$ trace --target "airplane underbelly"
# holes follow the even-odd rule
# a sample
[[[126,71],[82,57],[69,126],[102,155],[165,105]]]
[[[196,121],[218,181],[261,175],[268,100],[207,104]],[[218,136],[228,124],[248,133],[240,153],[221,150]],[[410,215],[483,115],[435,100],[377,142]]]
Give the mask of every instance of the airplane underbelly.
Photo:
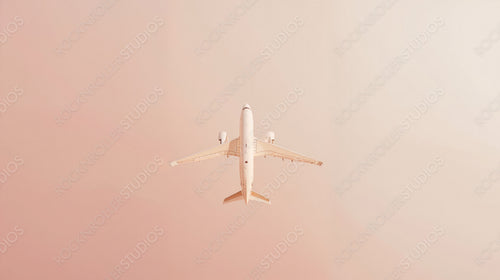
[[[252,147],[253,142],[252,140],[249,144],[248,141],[243,141],[243,143],[240,155],[240,169],[241,185],[244,186],[251,186],[253,182],[254,166],[254,159]]]
[[[253,182],[254,168],[254,150],[255,148],[253,130],[253,116],[251,111],[247,109],[242,110],[240,125],[240,174],[241,186],[243,191],[248,194],[251,190]]]

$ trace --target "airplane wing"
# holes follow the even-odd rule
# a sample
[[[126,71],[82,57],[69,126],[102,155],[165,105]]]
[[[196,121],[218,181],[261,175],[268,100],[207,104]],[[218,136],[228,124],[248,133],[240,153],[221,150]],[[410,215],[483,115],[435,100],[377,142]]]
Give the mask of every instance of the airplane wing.
[[[170,164],[171,166],[175,166],[179,164],[202,161],[203,160],[214,158],[214,157],[226,155],[227,156],[235,156],[239,157],[239,138],[235,138],[229,142],[222,144],[210,149],[195,154],[172,162]]]
[[[277,145],[257,140],[257,144],[255,156],[269,156],[278,157],[284,159],[288,159],[294,161],[304,162],[321,166],[323,162],[310,158],[295,152],[293,152]]]

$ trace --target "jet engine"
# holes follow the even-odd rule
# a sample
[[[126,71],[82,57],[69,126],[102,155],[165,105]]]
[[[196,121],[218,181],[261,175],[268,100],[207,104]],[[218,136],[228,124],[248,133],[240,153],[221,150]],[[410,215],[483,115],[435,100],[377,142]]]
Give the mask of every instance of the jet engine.
[[[220,144],[226,143],[225,142],[227,139],[227,135],[226,131],[220,131],[218,135],[218,140]]]
[[[273,131],[269,131],[268,133],[267,131],[266,138],[266,142],[273,144],[274,144],[275,138],[275,133]]]

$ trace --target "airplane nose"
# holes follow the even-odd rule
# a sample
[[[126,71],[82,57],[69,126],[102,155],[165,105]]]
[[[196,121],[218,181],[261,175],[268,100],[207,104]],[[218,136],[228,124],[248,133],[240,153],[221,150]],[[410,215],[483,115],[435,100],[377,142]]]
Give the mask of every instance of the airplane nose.
[[[251,109],[250,105],[249,104],[245,104],[243,107],[243,109]]]

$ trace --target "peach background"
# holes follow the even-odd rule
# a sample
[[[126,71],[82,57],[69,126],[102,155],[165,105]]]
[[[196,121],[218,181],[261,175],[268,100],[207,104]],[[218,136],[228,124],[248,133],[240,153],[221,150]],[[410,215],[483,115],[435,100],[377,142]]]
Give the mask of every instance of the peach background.
[[[474,49],[498,26],[500,5],[493,1],[390,1],[391,5],[342,56],[334,50],[382,1],[150,1],[118,0],[62,55],[55,50],[103,1],[0,1],[0,31],[19,16],[24,22],[0,48],[0,100],[16,87],[23,93],[0,117],[0,171],[18,156],[24,161],[0,188],[0,242],[15,230],[23,229],[12,246],[0,256],[0,279],[110,279],[114,267],[157,225],[166,231],[119,279],[250,279],[252,270],[298,225],[304,234],[262,274],[262,279],[387,279],[407,255],[439,226],[444,234],[402,273],[401,279],[498,279],[500,272],[498,249],[500,188],[495,181],[483,196],[474,191],[499,165],[499,116],[494,114],[482,127],[473,121],[498,94],[500,45],[494,45],[480,57]],[[196,261],[238,216],[252,209],[240,202],[222,206],[221,201],[239,188],[236,162],[223,165],[225,158],[173,168],[167,162],[215,145],[218,130],[226,130],[231,138],[237,137],[240,107],[247,102],[252,106],[257,126],[295,88],[303,89],[303,95],[272,123],[279,144],[326,162],[323,167],[303,166],[271,195],[272,206],[262,206],[223,242],[204,264]],[[60,195],[55,189],[97,145],[105,141],[127,113],[157,86],[166,92],[69,190]],[[55,259],[157,154],[166,163],[64,263],[58,264]],[[55,120],[80,91],[87,87],[155,17],[163,19],[164,25],[61,126]],[[404,49],[438,17],[445,23],[392,77],[366,100],[345,124],[336,124],[335,119]],[[440,88],[445,94],[341,196],[335,190],[426,96]],[[298,16],[304,23],[252,77],[227,98],[203,125],[195,120],[291,21]],[[342,254],[412,180],[438,156],[444,165],[382,226],[370,235],[344,264],[337,263]],[[262,193],[288,164],[278,159],[257,159],[254,188]],[[243,2],[256,3],[231,24],[205,54],[197,55],[197,47]],[[194,191],[223,166],[223,171],[202,195]],[[483,265],[476,264],[476,258],[486,251],[489,258]]]

